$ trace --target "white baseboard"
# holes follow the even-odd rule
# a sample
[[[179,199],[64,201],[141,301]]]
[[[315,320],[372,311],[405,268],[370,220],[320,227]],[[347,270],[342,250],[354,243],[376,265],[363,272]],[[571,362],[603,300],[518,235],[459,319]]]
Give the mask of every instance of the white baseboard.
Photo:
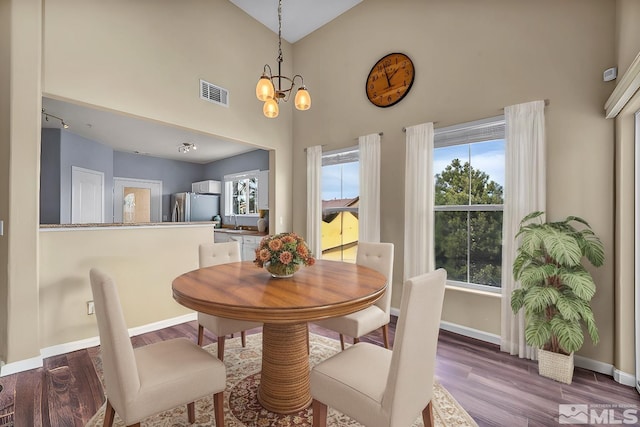
[[[498,335],[460,325],[445,321],[440,321],[440,328],[444,330],[468,337],[480,340],[486,342],[499,345],[500,343],[500,336]]]
[[[586,369],[606,375],[612,376],[615,381],[625,386],[635,387],[636,380],[634,375],[616,369],[613,365],[577,355],[574,355],[574,366]],[[500,345],[501,336],[494,334],[445,321],[441,321],[440,328],[463,336],[469,337],[490,343]],[[400,313],[398,309],[392,308],[390,313],[398,317]]]
[[[43,366],[43,356],[38,356],[32,358],[10,363],[5,364],[0,367],[0,377],[38,368]]]
[[[81,350],[99,345],[99,336],[89,338],[44,348],[40,350],[40,356],[15,362],[5,364],[0,367],[0,377],[42,367],[44,359],[50,357],[75,351]],[[129,336],[135,336],[198,319],[197,318],[197,313],[193,312],[185,315],[129,329]]]
[[[621,384],[626,385],[632,387],[636,387],[636,380],[635,375],[624,372],[621,371],[615,368],[613,368],[613,377],[615,381]]]

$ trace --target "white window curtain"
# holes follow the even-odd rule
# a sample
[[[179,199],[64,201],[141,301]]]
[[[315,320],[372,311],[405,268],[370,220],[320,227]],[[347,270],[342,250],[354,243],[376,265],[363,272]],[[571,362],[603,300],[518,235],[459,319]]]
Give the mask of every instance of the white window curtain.
[[[425,123],[406,128],[405,194],[404,266],[404,280],[431,271],[435,269],[434,241],[434,179],[433,166],[434,134],[433,123]]]
[[[524,314],[522,310],[515,316],[511,308],[511,292],[520,285],[513,280],[512,267],[518,245],[515,239],[521,220],[528,214],[534,211],[544,211],[546,194],[545,135],[544,100],[505,107],[506,137],[505,200],[503,218],[502,283],[501,340],[501,350],[523,358],[536,359],[536,350],[526,344],[524,332]]]
[[[359,137],[359,166],[360,196],[358,210],[358,214],[359,222],[358,226],[359,232],[359,241],[376,243],[380,242],[380,136],[378,133]]]
[[[307,156],[307,231],[306,240],[310,250],[316,258],[321,259],[322,255],[321,244],[322,201],[321,190],[322,164],[322,147],[318,145],[306,148]]]

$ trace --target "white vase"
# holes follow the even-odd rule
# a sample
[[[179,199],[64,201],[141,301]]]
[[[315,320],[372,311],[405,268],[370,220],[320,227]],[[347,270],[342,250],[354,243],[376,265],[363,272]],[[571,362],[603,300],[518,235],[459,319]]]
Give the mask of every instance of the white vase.
[[[265,232],[267,227],[267,221],[263,218],[261,218],[257,220],[257,228],[260,233]]]

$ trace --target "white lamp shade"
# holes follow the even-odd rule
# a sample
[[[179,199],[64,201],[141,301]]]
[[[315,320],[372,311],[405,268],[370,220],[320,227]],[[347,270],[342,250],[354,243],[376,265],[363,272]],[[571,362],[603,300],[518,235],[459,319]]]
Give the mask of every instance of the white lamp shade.
[[[269,118],[275,118],[277,117],[279,113],[279,109],[278,104],[272,97],[271,99],[269,99],[264,103],[263,110],[264,115]]]
[[[259,100],[264,102],[270,99],[273,99],[275,94],[275,90],[273,85],[271,81],[267,76],[263,75],[259,80],[256,86],[256,95]]]
[[[308,92],[303,85],[297,92],[295,98],[295,105],[298,110],[308,110],[311,105],[311,100],[310,96]]]

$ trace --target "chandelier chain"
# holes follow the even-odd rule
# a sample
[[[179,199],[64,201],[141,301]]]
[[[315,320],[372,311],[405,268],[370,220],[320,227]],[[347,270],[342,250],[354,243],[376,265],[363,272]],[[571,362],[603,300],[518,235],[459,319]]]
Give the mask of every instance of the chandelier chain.
[[[278,62],[281,63],[283,62],[283,57],[281,45],[282,34],[282,0],[279,0],[278,9],[278,20],[279,24],[278,31],[279,42],[278,47]]]

